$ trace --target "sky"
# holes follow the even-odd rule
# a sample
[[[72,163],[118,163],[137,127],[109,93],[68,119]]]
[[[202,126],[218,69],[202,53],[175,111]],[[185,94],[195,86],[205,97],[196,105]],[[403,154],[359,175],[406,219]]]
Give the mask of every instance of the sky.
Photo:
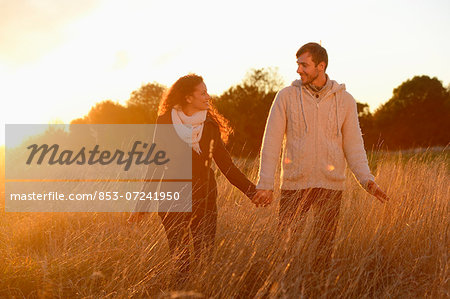
[[[327,72],[330,78],[345,84],[347,89],[359,102],[368,103],[372,111],[391,98],[393,89],[406,80],[418,75],[437,77],[447,87],[450,82],[450,38],[450,1],[441,0],[419,1],[415,0],[401,1],[390,0],[364,1],[235,1],[193,1],[35,0],[0,0],[0,97],[3,107],[0,111],[1,122],[0,143],[4,140],[5,124],[42,124],[54,122],[67,123],[86,114],[95,103],[108,99],[124,103],[132,91],[147,83],[156,81],[169,87],[180,76],[193,72],[203,76],[210,94],[219,95],[233,85],[240,83],[249,69],[267,67],[277,68],[286,85],[298,78],[295,54],[299,47],[308,42],[319,42],[327,49],[329,60]]]

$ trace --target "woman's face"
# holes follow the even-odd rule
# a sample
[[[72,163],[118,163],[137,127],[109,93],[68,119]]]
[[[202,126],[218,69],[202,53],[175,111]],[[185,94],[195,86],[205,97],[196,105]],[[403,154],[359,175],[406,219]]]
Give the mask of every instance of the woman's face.
[[[207,90],[206,86],[203,82],[198,85],[195,88],[194,92],[190,95],[186,97],[187,105],[191,111],[198,111],[207,110],[210,106],[210,102],[211,98],[207,92]]]

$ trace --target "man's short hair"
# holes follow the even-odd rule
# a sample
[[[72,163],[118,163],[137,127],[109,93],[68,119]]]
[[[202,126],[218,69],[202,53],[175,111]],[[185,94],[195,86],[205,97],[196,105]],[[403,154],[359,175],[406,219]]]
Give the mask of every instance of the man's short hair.
[[[304,45],[297,51],[296,55],[297,59],[298,57],[305,53],[309,53],[312,57],[312,61],[314,62],[316,66],[321,62],[325,62],[325,71],[328,65],[328,57],[326,49],[317,43],[315,43],[311,42]]]

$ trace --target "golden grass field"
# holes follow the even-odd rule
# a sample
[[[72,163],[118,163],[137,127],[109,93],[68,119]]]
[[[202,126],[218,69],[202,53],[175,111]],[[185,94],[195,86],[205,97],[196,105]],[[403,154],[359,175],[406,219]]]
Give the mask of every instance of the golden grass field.
[[[450,298],[449,239],[450,160],[448,151],[441,153],[425,153],[406,156],[380,153],[370,156],[370,164],[380,186],[387,191],[392,200],[384,205],[364,192],[349,173],[347,181],[335,245],[333,262],[329,271],[311,271],[310,263],[315,251],[308,241],[310,226],[308,222],[293,251],[282,256],[284,244],[276,235],[278,200],[267,208],[257,208],[226,180],[223,175],[218,176],[219,192],[219,219],[215,250],[212,263],[194,268],[189,282],[182,288],[174,288],[170,283],[173,267],[164,232],[157,215],[151,214],[142,225],[127,225],[128,213],[4,213],[4,172],[2,176],[2,193],[0,221],[0,298],[143,298],[250,298],[254,297],[285,298],[315,297],[322,298]],[[238,164],[255,182],[257,166],[254,161],[238,160]]]

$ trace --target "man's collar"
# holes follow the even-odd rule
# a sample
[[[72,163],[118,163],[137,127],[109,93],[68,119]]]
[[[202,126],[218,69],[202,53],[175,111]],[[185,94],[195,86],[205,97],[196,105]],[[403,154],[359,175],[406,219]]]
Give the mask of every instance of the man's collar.
[[[326,78],[326,80],[325,84],[321,87],[316,86],[312,84],[311,83],[307,85],[308,88],[315,93],[319,93],[320,91],[324,90],[324,88],[328,85],[330,81],[328,76],[329,75],[325,74]]]

